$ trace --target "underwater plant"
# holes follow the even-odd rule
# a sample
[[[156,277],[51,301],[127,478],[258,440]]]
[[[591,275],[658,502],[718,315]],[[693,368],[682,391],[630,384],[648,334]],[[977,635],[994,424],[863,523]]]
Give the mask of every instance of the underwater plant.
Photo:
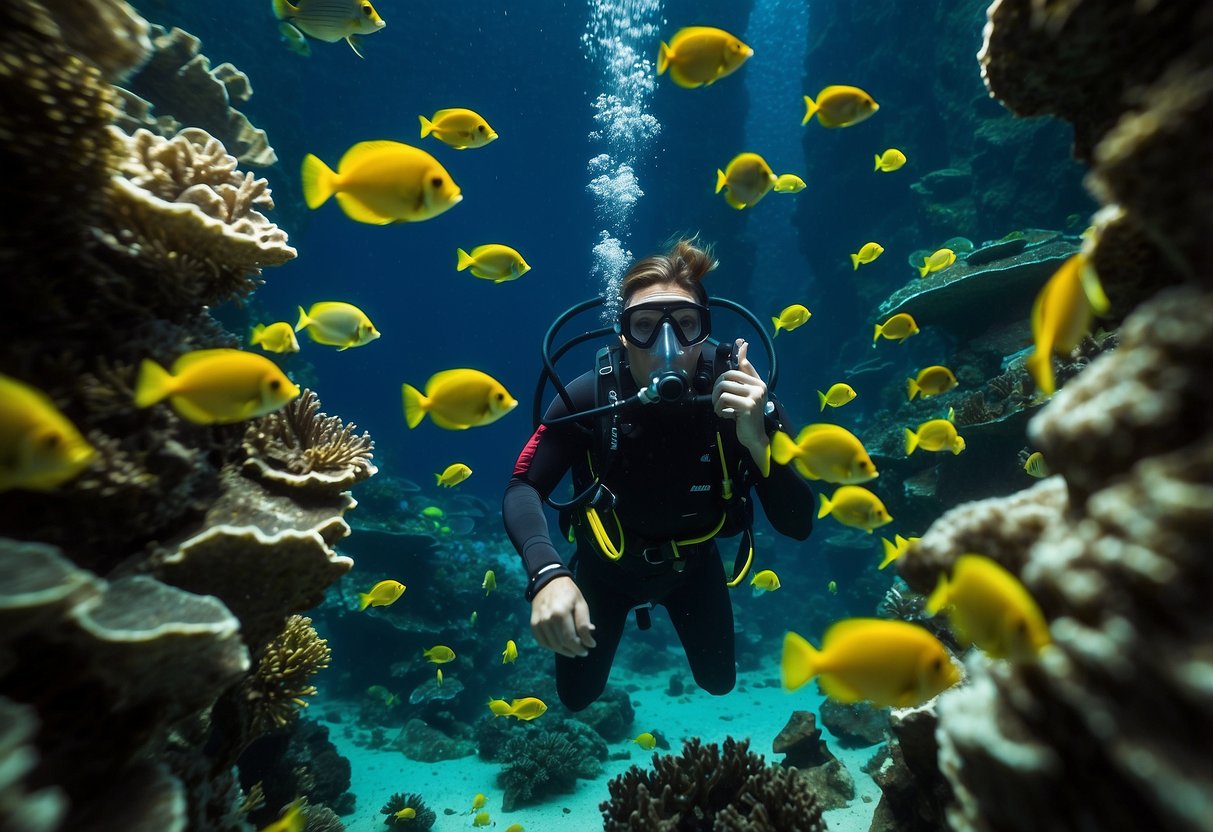
[[[393,828],[405,828],[419,832],[426,832],[433,827],[436,820],[436,814],[428,808],[420,795],[415,793],[394,793],[380,811],[385,817],[384,824]],[[412,815],[408,817],[400,815],[403,810],[410,808],[414,811]]]
[[[530,736],[517,737],[505,745],[505,758],[511,761],[498,776],[498,783],[505,791],[502,807],[504,811],[511,811],[517,806],[551,794],[571,792],[578,777],[593,778],[601,772],[601,767],[596,760],[585,755],[579,747],[564,736],[550,731],[543,731]]]
[[[320,639],[309,617],[294,615],[287,619],[282,631],[267,647],[255,670],[245,682],[244,697],[252,706],[252,717],[255,731],[261,732],[286,725],[294,718],[300,708],[306,708],[308,704],[303,697],[315,694],[317,689],[310,682],[312,676],[329,665],[331,652],[326,640]]]

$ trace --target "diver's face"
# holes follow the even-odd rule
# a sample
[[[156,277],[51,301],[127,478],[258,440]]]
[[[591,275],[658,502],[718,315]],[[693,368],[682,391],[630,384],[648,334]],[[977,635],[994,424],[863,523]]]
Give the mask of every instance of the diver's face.
[[[648,386],[653,373],[658,367],[660,360],[654,356],[650,350],[639,348],[629,342],[626,337],[620,334],[620,340],[627,352],[630,370],[637,387],[642,389]],[[646,302],[668,302],[688,301],[694,303],[700,302],[690,292],[675,284],[658,284],[637,290],[627,301],[625,309]],[[685,371],[688,378],[693,377],[697,367],[702,347],[701,343],[683,349],[683,354],[676,360],[676,368]]]

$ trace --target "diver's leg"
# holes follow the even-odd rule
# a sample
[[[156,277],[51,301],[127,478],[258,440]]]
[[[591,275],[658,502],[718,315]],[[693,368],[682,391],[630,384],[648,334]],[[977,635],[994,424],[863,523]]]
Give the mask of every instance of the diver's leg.
[[[555,654],[555,665],[557,690],[562,703],[572,711],[582,710],[597,699],[605,688],[628,614],[633,605],[629,597],[614,587],[608,576],[600,573],[603,565],[591,561],[598,556],[592,554],[579,558],[575,579],[588,607],[596,646],[588,651],[588,656],[571,658]],[[619,568],[608,563],[605,568]]]
[[[720,557],[713,551],[700,554],[702,562],[683,575],[683,580],[660,600],[668,612],[680,639],[696,682],[701,688],[714,695],[724,695],[733,689],[736,677],[733,612]]]

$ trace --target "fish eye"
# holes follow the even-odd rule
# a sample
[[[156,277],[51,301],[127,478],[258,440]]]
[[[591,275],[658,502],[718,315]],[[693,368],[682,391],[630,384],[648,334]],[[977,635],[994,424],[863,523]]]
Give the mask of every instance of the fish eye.
[[[269,382],[269,389],[273,391],[277,391],[282,387],[280,380],[274,379]]]
[[[369,3],[365,3],[362,5],[362,9],[365,16],[369,17],[374,14],[373,6]]]
[[[42,439],[42,445],[47,449],[53,449],[57,447],[61,444],[62,438],[58,433],[51,433],[46,435]]]
[[[430,179],[431,184],[434,188],[438,188],[442,187],[443,183],[443,178],[439,176],[435,176]]]
[[[503,401],[505,397],[503,393],[497,393],[495,398],[499,401]]]
[[[479,125],[477,128],[478,132],[482,133],[482,134],[486,132],[486,129],[484,125]]]
[[[942,670],[943,666],[943,660],[937,657],[932,661],[931,666],[933,671],[938,672]]]

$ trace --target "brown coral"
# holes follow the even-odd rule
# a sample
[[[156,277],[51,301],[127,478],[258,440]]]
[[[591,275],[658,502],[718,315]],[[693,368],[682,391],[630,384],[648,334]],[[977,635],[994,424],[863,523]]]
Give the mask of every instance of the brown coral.
[[[316,694],[316,689],[310,680],[315,674],[329,666],[332,654],[326,640],[320,638],[313,627],[311,618],[293,614],[286,621],[281,633],[268,644],[255,669],[242,685],[243,697],[251,706],[253,730],[260,733],[287,725],[308,702],[303,698]]]

